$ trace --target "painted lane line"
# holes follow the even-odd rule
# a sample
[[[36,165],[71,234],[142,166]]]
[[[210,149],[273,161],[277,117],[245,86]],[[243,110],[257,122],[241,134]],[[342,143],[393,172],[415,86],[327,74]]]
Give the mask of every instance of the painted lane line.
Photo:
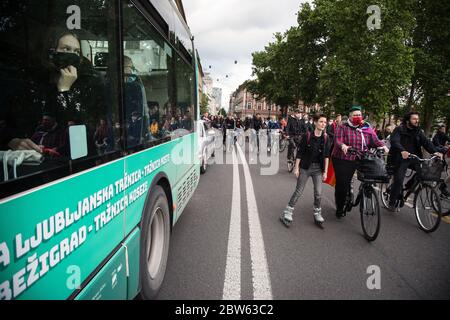
[[[235,151],[233,149],[233,185],[232,198],[231,215],[229,231],[227,256],[225,273],[225,277],[223,293],[223,300],[241,300],[241,203],[240,188],[239,167]]]
[[[255,300],[271,300],[273,299],[269,272],[264,243],[255,194],[248,163],[244,154],[240,146],[237,144],[237,149],[239,153],[243,166],[246,185],[246,189],[248,210],[250,241],[250,253],[252,265],[253,296]]]

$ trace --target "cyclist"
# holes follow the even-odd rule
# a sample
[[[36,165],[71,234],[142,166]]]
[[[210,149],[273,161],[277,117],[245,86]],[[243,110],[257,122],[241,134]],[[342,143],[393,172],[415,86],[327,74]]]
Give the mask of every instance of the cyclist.
[[[336,128],[334,144],[334,148],[332,154],[332,160],[335,171],[336,181],[335,191],[336,213],[336,217],[339,219],[347,215],[344,209],[347,195],[350,191],[352,179],[357,168],[356,155],[348,153],[350,148],[360,151],[366,151],[371,148],[383,147],[387,154],[389,150],[382,141],[380,141],[368,123],[364,123],[361,106],[353,106],[350,111],[348,120],[344,123]]]
[[[260,114],[256,114],[256,115],[253,120],[253,128],[256,132],[257,141],[257,145],[258,155],[260,151],[259,134],[260,129],[264,129],[265,127],[263,120]]]
[[[281,128],[279,122],[277,121],[275,116],[274,116],[269,120],[268,125],[268,141],[267,145],[269,153],[271,151],[272,141],[272,136],[271,134],[272,130],[278,130]]]
[[[433,143],[435,147],[440,153],[447,154],[449,150],[447,143],[450,143],[450,138],[446,133],[446,128],[443,124],[439,126],[437,131],[432,140]],[[448,197],[450,197],[450,193],[447,187],[447,183],[441,183],[440,187],[439,188],[443,196]]]
[[[441,150],[445,153],[448,149],[447,143],[450,143],[450,138],[446,133],[445,129],[446,129],[445,125],[440,125],[437,131],[432,140],[434,146]]]
[[[404,116],[403,123],[394,130],[391,136],[391,149],[388,156],[388,166],[393,167],[394,179],[390,195],[389,208],[390,211],[396,211],[397,202],[400,198],[402,194],[404,180],[407,169],[410,167],[414,168],[414,160],[409,159],[411,153],[422,158],[422,146],[431,154],[434,154],[441,157],[441,155],[427,138],[423,130],[419,126],[419,112],[410,112]]]
[[[306,128],[303,121],[301,111],[298,109],[296,109],[294,115],[289,117],[288,123],[285,129],[286,134],[290,138],[288,148],[288,160],[290,160],[294,151],[295,147],[299,144],[302,134],[306,133]]]
[[[237,117],[236,120],[235,126],[236,132],[239,132],[237,133],[242,134],[243,131],[244,133],[244,126],[240,118]],[[237,140],[237,135],[235,135],[234,140],[234,144],[236,144]]]
[[[281,217],[281,221],[287,226],[291,225],[293,218],[293,210],[298,200],[302,194],[308,180],[311,176],[314,186],[314,220],[320,227],[324,221],[321,212],[322,181],[326,180],[330,154],[330,141],[325,131],[327,120],[326,115],[321,114],[314,117],[315,130],[311,133],[309,131],[301,141],[299,147],[300,152],[297,153],[297,158],[294,172],[298,179],[295,191]]]
[[[226,141],[226,137],[227,129],[234,130],[235,130],[236,127],[236,123],[232,116],[231,112],[223,122],[223,126],[222,124],[223,130],[223,145],[225,146]]]

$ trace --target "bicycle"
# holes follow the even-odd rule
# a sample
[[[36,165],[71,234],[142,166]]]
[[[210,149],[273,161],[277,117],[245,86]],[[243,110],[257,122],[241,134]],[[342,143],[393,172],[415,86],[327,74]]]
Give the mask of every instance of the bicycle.
[[[288,146],[289,142],[286,134],[285,133],[281,133],[279,139],[279,152],[282,153],[283,153],[287,146]]]
[[[288,142],[290,147],[292,147],[292,151],[290,155],[288,155],[287,164],[287,166],[288,172],[292,172],[295,166],[295,164],[297,153],[297,146],[295,141],[294,138],[287,136]]]
[[[354,197],[353,190],[353,180],[351,183],[351,189],[347,197],[345,207],[345,212],[350,212],[355,207],[359,206],[361,223],[362,228],[365,239],[370,242],[375,241],[379,234],[381,221],[379,199],[376,191],[375,190],[375,185],[381,182],[385,182],[387,178],[382,176],[376,177],[369,176],[363,171],[362,167],[357,167],[357,179],[361,182],[356,199],[353,201]],[[382,149],[378,149],[374,151],[361,151],[351,148],[350,148],[348,152],[357,156],[358,160],[361,161],[367,157],[375,157],[383,160],[384,150]]]
[[[238,143],[241,147],[243,146],[245,141],[244,136],[244,130],[240,128],[237,128],[234,132],[234,144]]]
[[[234,144],[234,135],[235,137],[234,130],[232,129],[226,129],[226,142],[224,146],[224,151],[229,152],[231,152],[233,148]]]
[[[396,201],[396,205],[397,213],[402,208],[410,196],[414,193],[413,207],[416,219],[420,229],[427,233],[430,233],[436,231],[440,224],[442,216],[442,210],[440,198],[436,191],[436,183],[440,178],[440,174],[433,177],[429,176],[427,178],[428,173],[425,168],[429,167],[429,165],[440,157],[434,156],[429,159],[422,159],[415,155],[411,154],[408,159],[413,159],[418,161],[417,171],[411,179],[414,179],[411,185],[403,189],[403,193],[402,198]],[[383,205],[389,209],[390,194],[392,187],[392,183],[388,186],[382,185],[380,189],[380,193]]]
[[[268,136],[270,142],[268,144],[269,152],[271,152],[273,154],[277,154],[279,151],[279,135],[280,137],[279,129],[269,129]]]
[[[443,163],[444,165],[444,175],[445,177],[439,180],[438,185],[438,189],[440,193],[439,196],[440,196],[442,213],[442,217],[449,216],[450,214],[450,196],[449,194],[450,188],[447,187],[447,185],[450,180],[450,178],[448,160],[449,159],[448,154],[450,149],[445,149],[443,153],[444,155]]]

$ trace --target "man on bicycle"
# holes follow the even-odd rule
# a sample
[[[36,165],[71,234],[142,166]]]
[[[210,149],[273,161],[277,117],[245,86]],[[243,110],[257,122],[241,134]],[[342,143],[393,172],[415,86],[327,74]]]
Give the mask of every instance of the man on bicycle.
[[[302,115],[299,109],[297,109],[294,114],[294,116],[290,116],[285,131],[289,139],[290,137],[288,148],[288,160],[291,159],[295,148],[299,143],[303,134],[306,133],[306,127],[303,122]]]
[[[387,154],[389,150],[382,141],[380,141],[368,123],[364,123],[361,106],[353,106],[350,111],[349,117],[348,121],[337,128],[335,134],[334,148],[332,154],[332,160],[335,171],[336,181],[335,191],[336,213],[338,220],[346,215],[345,208],[346,198],[350,191],[352,179],[357,167],[356,156],[349,153],[350,148],[360,151],[366,151],[372,148],[383,147]]]
[[[389,205],[389,211],[395,211],[403,192],[403,185],[407,169],[411,167],[414,168],[415,161],[409,158],[411,154],[413,154],[421,158],[423,157],[422,152],[422,146],[430,153],[442,157],[441,155],[427,138],[423,130],[419,126],[419,112],[410,112],[404,116],[403,123],[394,130],[391,136],[391,149],[388,156],[388,165],[393,169],[394,175],[394,181],[391,189]]]
[[[229,113],[227,119],[224,120],[223,125],[223,145],[226,146],[226,139],[227,129],[231,130],[235,130],[236,128],[236,124],[234,119],[233,118],[231,113]]]
[[[262,118],[260,114],[256,114],[256,116],[253,120],[253,128],[256,132],[257,141],[257,145],[258,155],[260,151],[260,149],[259,132],[261,129],[265,129],[265,125]]]
[[[439,126],[437,131],[432,140],[433,143],[437,151],[443,154],[447,154],[449,150],[448,143],[450,143],[450,138],[446,133],[446,126],[442,124],[442,125]],[[450,198],[450,193],[447,187],[447,183],[441,183],[440,187],[439,188],[443,196]]]
[[[272,141],[272,130],[278,130],[281,128],[280,125],[276,119],[276,118],[274,115],[270,120],[269,118],[268,127],[268,138],[267,145],[269,153],[271,151]]]

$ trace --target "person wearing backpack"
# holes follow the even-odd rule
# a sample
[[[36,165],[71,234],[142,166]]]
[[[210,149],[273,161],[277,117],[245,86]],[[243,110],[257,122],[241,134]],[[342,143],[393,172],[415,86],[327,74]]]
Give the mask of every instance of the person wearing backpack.
[[[294,173],[298,178],[296,188],[286,208],[281,215],[281,220],[288,228],[293,220],[293,212],[295,206],[302,194],[309,178],[312,178],[314,186],[314,203],[313,214],[315,223],[322,227],[324,220],[321,214],[321,206],[322,182],[326,179],[327,175],[330,153],[330,139],[325,131],[327,123],[327,116],[320,114],[314,117],[315,130],[312,132],[308,131],[303,137],[300,142],[296,160]]]

